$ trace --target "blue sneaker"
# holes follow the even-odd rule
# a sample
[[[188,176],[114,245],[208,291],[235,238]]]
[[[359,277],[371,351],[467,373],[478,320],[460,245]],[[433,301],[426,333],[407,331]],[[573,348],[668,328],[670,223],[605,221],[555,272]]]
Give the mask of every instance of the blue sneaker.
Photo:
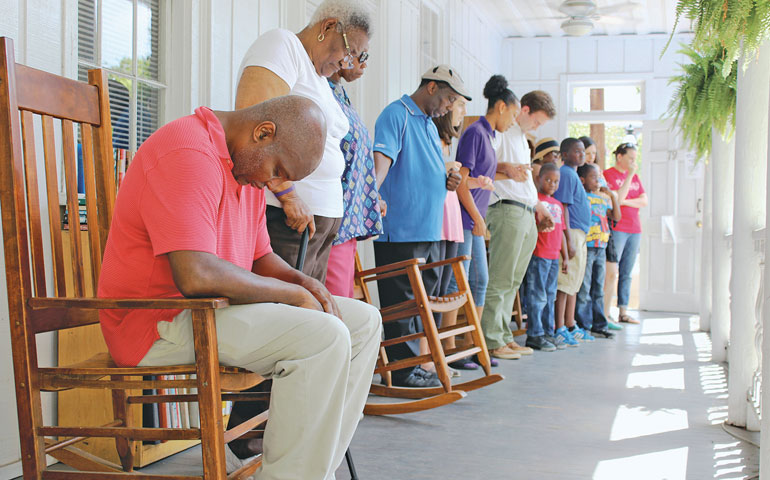
[[[579,344],[565,326],[560,327],[562,328],[557,329],[555,333],[555,337],[557,340],[562,342],[568,346],[573,347],[577,347]]]
[[[590,342],[595,341],[595,337],[585,330],[577,326],[570,332],[575,340],[586,342]]]
[[[623,327],[617,323],[608,320],[608,324],[607,327],[609,330],[613,330],[618,331],[623,329]]]

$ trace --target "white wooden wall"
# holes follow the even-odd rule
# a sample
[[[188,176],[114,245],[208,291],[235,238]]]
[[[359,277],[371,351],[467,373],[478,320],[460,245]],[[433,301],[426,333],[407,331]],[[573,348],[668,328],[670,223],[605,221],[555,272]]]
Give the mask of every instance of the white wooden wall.
[[[519,97],[532,90],[538,89],[546,91],[553,97],[558,113],[557,118],[540,128],[535,134],[537,138],[553,137],[559,140],[566,137],[568,120],[580,121],[578,117],[568,115],[568,87],[571,82],[618,80],[645,82],[645,99],[644,112],[634,116],[633,120],[658,119],[666,112],[673,89],[668,83],[670,77],[677,74],[679,70],[678,64],[684,62],[683,56],[677,53],[681,42],[689,41],[688,35],[677,35],[664,55],[660,55],[668,39],[668,34],[633,36],[603,36],[576,38],[518,38],[505,40],[503,49],[506,66],[505,71],[514,91]],[[628,116],[614,115],[617,120],[633,119]],[[613,116],[608,114],[607,121]]]
[[[234,101],[237,70],[247,49],[260,34],[278,26],[299,32],[306,23],[321,0],[168,0],[161,41],[165,62],[163,71],[167,87],[161,117],[163,123],[191,113],[198,105],[208,105],[215,109],[231,109]],[[390,102],[415,90],[420,80],[420,2],[427,2],[441,19],[437,39],[441,62],[451,64],[463,77],[474,98],[469,108],[469,114],[483,114],[485,105],[481,93],[484,84],[492,73],[502,73],[502,35],[474,8],[472,0],[361,0],[368,2],[375,11],[377,22],[370,49],[371,57],[367,74],[349,89],[354,102],[372,131],[377,115]],[[17,62],[75,79],[77,72],[77,0],[0,0],[0,35],[14,38]],[[0,480],[20,475],[18,437],[10,349],[5,275],[0,275],[0,426]],[[51,336],[39,339],[40,363],[52,364],[56,357],[55,340]],[[55,422],[55,398],[45,397],[46,421]],[[371,246],[363,247],[365,263],[371,263]],[[0,254],[0,269],[4,270],[4,260]]]

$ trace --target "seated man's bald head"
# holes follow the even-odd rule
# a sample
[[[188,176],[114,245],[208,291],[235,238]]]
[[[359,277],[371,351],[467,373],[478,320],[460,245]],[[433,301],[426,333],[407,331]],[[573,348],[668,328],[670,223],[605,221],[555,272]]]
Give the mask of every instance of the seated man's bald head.
[[[323,156],[326,137],[326,122],[325,117],[319,106],[309,98],[296,95],[289,95],[271,99],[247,108],[231,112],[216,112],[225,130],[228,147],[234,165],[233,174],[239,183],[252,185],[259,188],[271,183],[281,183],[287,180],[300,180],[314,171],[320,163]]]

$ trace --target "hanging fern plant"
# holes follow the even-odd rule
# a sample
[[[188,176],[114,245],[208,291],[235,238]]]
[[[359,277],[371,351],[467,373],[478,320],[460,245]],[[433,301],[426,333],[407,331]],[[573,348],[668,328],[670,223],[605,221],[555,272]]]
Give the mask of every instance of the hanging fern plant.
[[[699,159],[706,159],[710,153],[712,142],[712,127],[727,140],[734,133],[737,89],[737,60],[729,61],[730,65],[726,65],[728,56],[723,48],[712,47],[703,53],[688,45],[683,45],[679,53],[686,55],[692,63],[681,65],[684,73],[671,79],[669,83],[678,85],[669,107],[668,113],[673,116],[690,148],[694,150]],[[723,72],[729,72],[726,77]]]
[[[692,46],[699,51],[709,51],[715,48],[721,48],[724,56],[721,73],[726,79],[731,73],[735,65],[735,61],[742,57],[748,60],[758,54],[759,48],[770,33],[770,0],[679,0],[676,9],[676,22],[672,35],[683,16],[693,22],[694,36]]]

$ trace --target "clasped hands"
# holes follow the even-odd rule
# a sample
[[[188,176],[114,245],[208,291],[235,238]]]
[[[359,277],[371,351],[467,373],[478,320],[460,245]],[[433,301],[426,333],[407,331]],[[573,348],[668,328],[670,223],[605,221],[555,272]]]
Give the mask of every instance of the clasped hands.
[[[498,164],[498,171],[502,173],[511,179],[517,182],[526,182],[529,178],[529,173],[533,168],[527,164],[517,164],[502,162]]]
[[[460,162],[452,161],[446,161],[445,166],[447,177],[446,189],[450,191],[455,191],[459,186],[462,181],[462,176],[460,172],[462,165]],[[472,177],[468,176],[466,180],[469,189],[476,189],[478,188],[491,191],[494,191],[494,181],[492,178],[481,175],[477,177]]]

